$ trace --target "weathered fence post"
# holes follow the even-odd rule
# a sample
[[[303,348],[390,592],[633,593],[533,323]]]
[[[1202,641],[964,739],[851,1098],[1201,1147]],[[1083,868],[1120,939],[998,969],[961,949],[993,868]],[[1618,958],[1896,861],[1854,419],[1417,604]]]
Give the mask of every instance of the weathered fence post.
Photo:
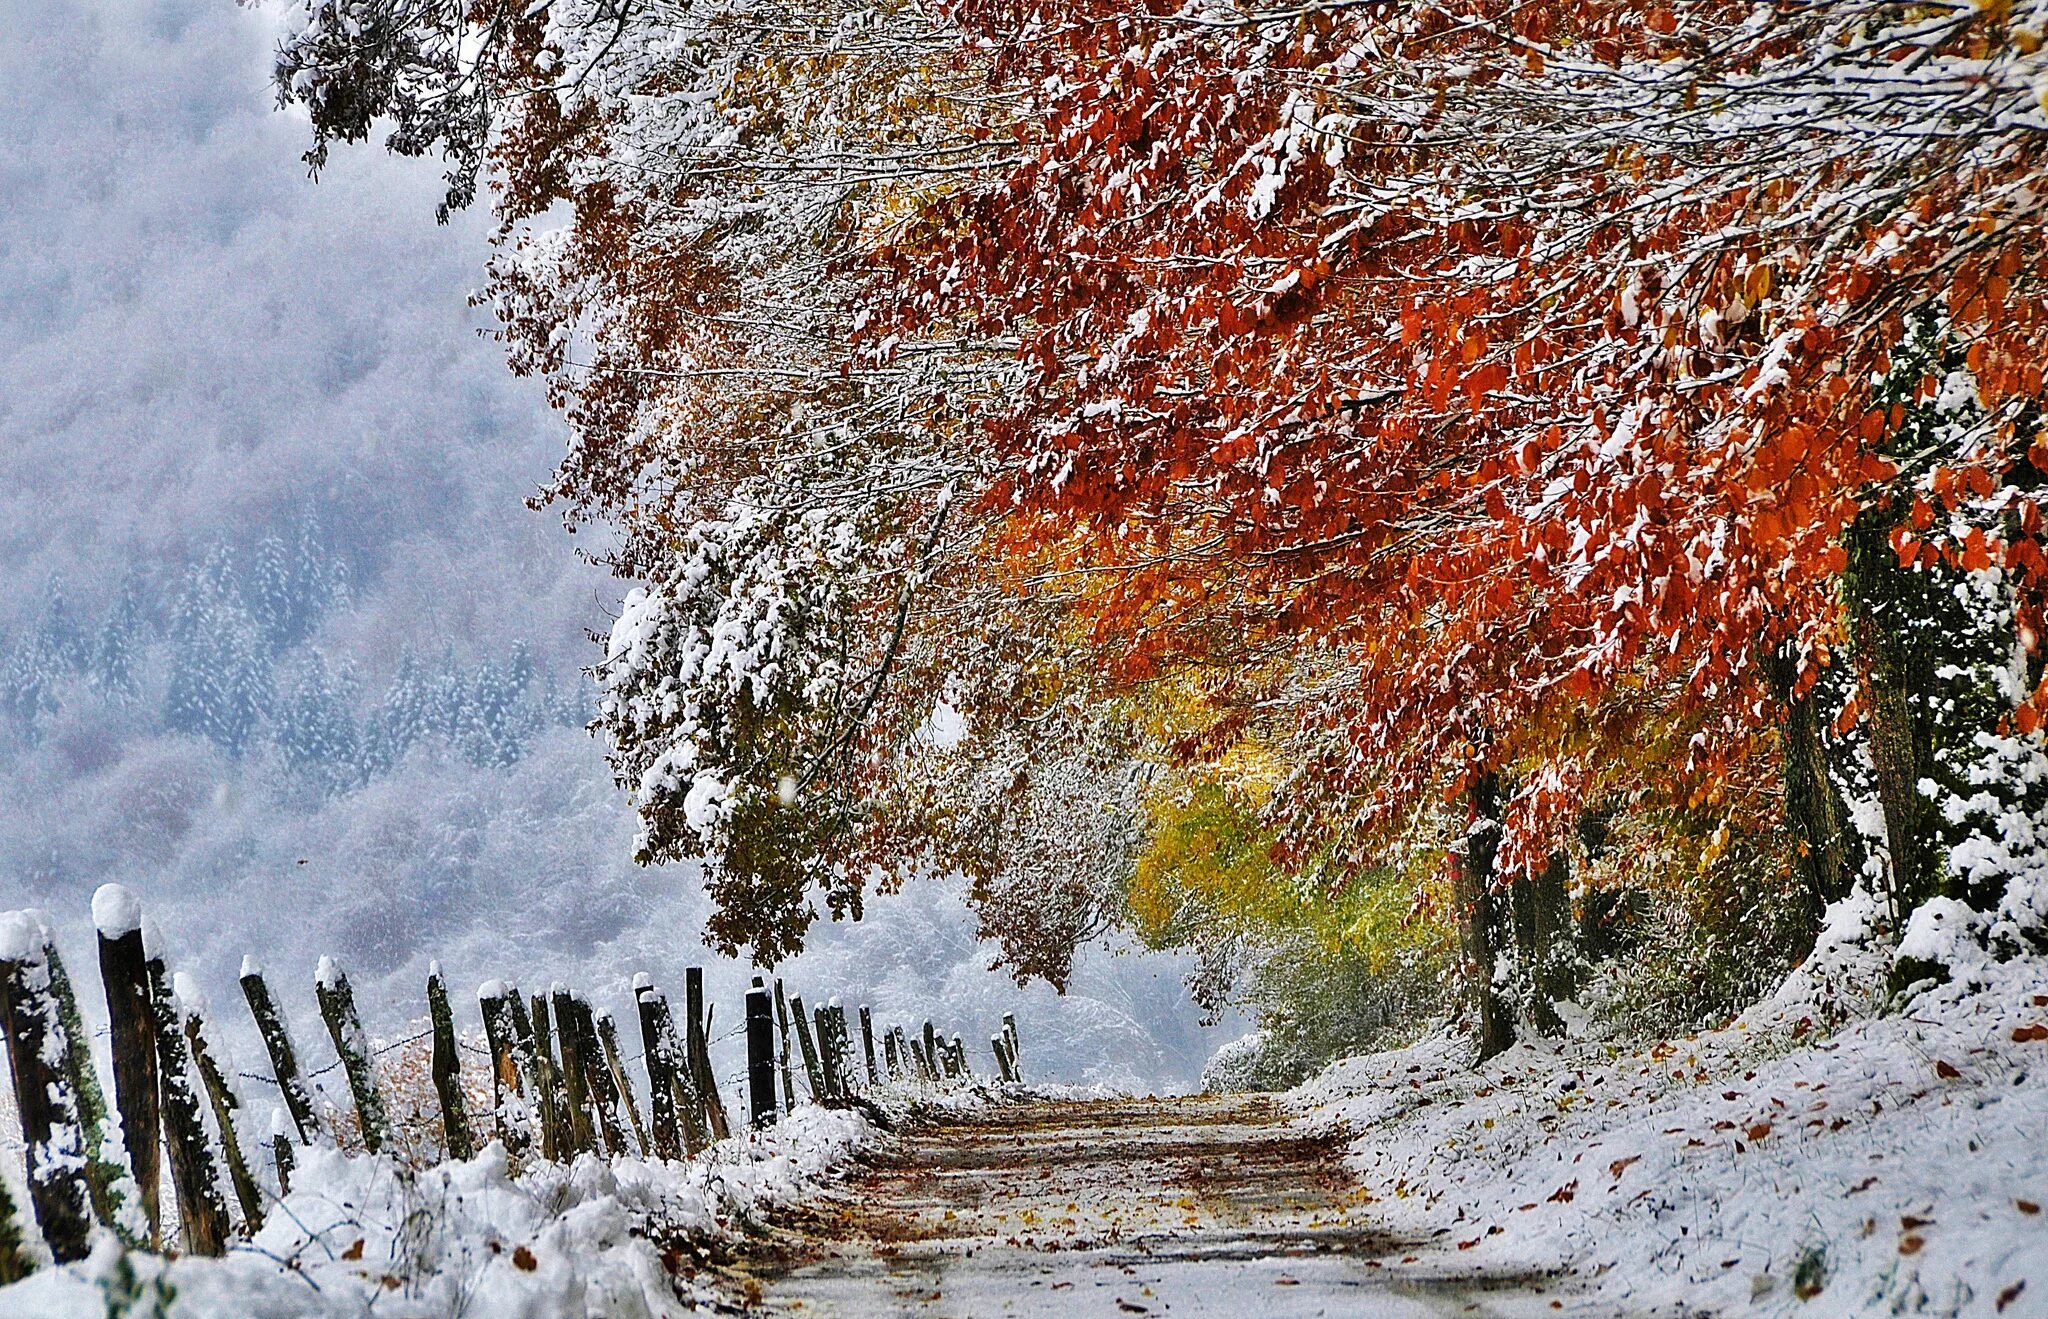
[[[601,1044],[592,1009],[586,1001],[573,994],[568,999],[568,1009],[573,1021],[575,1044],[588,1091],[596,1132],[608,1157],[629,1153],[620,1113],[620,1094],[608,1057]]]
[[[462,1161],[473,1158],[475,1149],[460,1083],[460,1062],[451,1009],[439,963],[431,961],[426,987],[433,1041],[432,1076],[444,1128],[444,1145],[448,1159]]]
[[[644,974],[635,978],[636,999],[640,1022],[644,1064],[648,1077],[650,1101],[650,1121],[654,1158],[673,1161],[681,1156],[676,1097],[676,1081],[662,1032],[662,1024],[667,1008]]]
[[[559,1058],[565,1113],[564,1133],[568,1145],[566,1158],[595,1147],[594,1125],[588,1110],[589,1090],[579,1045],[577,1024],[569,992],[563,983],[556,982],[549,991]]]
[[[365,1149],[374,1154],[381,1150],[387,1137],[387,1119],[383,1099],[377,1084],[373,1056],[359,1019],[347,976],[332,958],[323,956],[318,963],[315,988],[319,1009],[344,1070],[356,1109]]]
[[[1019,1035],[1015,1014],[1005,1013],[1003,1017],[1003,1029],[1007,1047],[1006,1056],[1012,1082],[1022,1083],[1021,1066],[1019,1060]]]
[[[136,1190],[110,1114],[78,1006],[75,990],[43,913],[29,913],[41,930],[53,997],[65,1038],[64,1071],[76,1097],[82,1134],[85,1142],[86,1172],[94,1216],[128,1247],[142,1246],[148,1228],[142,1218]]]
[[[489,980],[479,986],[478,999],[488,1047],[492,1058],[494,1118],[494,1133],[514,1158],[525,1155],[532,1146],[532,1116],[525,1100],[525,1071],[521,1063],[521,1044],[516,1022],[517,991],[499,980]]]
[[[870,1010],[867,1004],[861,1004],[858,1010],[866,1072],[869,1086],[879,1085],[880,1081],[873,1035]]]
[[[933,1022],[928,1019],[924,1023],[922,1032],[923,1048],[923,1059],[929,1071],[929,1079],[935,1082],[943,1080],[942,1062],[938,1047],[938,1041]]]
[[[950,1041],[950,1052],[954,1062],[955,1075],[962,1078],[973,1077],[973,1073],[962,1036],[956,1032]]]
[[[827,1009],[821,1006],[812,1010],[807,1021],[800,1011],[798,1017],[799,1040],[805,1047],[807,1067],[815,1060],[822,1090],[816,1097],[819,1102],[836,1105],[841,1098],[836,1081],[836,1066],[830,1053],[831,1045],[829,1017]]]
[[[891,1081],[899,1080],[901,1067],[895,1030],[891,1029],[885,1031],[883,1038],[884,1046],[884,1062]]]
[[[163,1126],[186,1253],[215,1257],[224,1254],[230,1219],[190,1075],[190,1059],[182,1029],[182,1014],[171,987],[162,957],[152,954],[146,962],[157,1047]],[[154,938],[146,935],[145,944],[154,943]]]
[[[4,1029],[19,1118],[26,1147],[27,1184],[34,1216],[54,1258],[61,1263],[81,1260],[88,1255],[91,1231],[91,1193],[86,1174],[85,1148],[76,1095],[60,1064],[67,1048],[60,1013],[51,991],[43,930],[25,911],[0,914],[0,1024]]]
[[[687,1044],[692,1075],[710,1135],[715,1139],[725,1139],[731,1134],[729,1120],[718,1088],[708,1052],[711,1012],[705,1001],[702,968],[689,966],[686,970],[686,998],[689,1018]]]
[[[855,1067],[852,1052],[852,1038],[849,1020],[841,999],[835,994],[828,1001],[828,1018],[833,1039],[832,1055],[834,1085],[842,1099],[851,1097],[856,1087]]]
[[[763,978],[755,975],[746,994],[745,1007],[750,1119],[754,1128],[773,1124],[777,1115],[774,1047],[775,1037],[772,1000]]]
[[[774,982],[774,1001],[779,1027],[779,1043],[778,1060],[783,1102],[783,1109],[785,1113],[794,1109],[796,1102],[791,1064],[790,1015],[785,996],[783,981],[778,977]]]
[[[121,884],[106,884],[96,890],[92,902],[102,979],[108,1008],[115,1098],[120,1114],[123,1141],[147,1226],[146,1244],[153,1250],[161,1245],[161,1130],[157,1054],[142,933],[140,903],[132,892]]]
[[[268,989],[259,965],[253,956],[246,956],[241,964],[239,980],[270,1062],[286,1109],[301,1143],[310,1144],[318,1131],[311,1096],[300,1075],[295,1050],[287,1026]]]
[[[798,1041],[813,1102],[824,1102],[828,1098],[817,1048],[812,1036],[811,1023],[800,996],[791,995],[789,999],[790,1011],[796,1029]]]
[[[647,1157],[650,1152],[648,1137],[630,1079],[622,1063],[617,1043],[615,1020],[608,1012],[597,1017],[597,1029],[606,1065],[623,1103],[642,1157]]]
[[[998,1080],[1007,1084],[1012,1080],[1006,1056],[1007,1044],[1003,1036],[999,1034],[990,1038],[992,1055],[995,1063]]]
[[[174,977],[175,998],[183,1011],[182,1029],[219,1132],[222,1152],[241,1213],[245,1235],[252,1236],[260,1229],[264,1216],[263,1196],[247,1166],[233,1119],[241,1100],[212,1054],[205,1040],[203,1018],[207,1000],[193,978],[181,972]]]
[[[573,1154],[573,1141],[566,1112],[566,1098],[562,1092],[559,1069],[554,1057],[553,1033],[547,997],[536,992],[530,999],[530,1029],[534,1084],[540,1116],[542,1158],[567,1161]]]

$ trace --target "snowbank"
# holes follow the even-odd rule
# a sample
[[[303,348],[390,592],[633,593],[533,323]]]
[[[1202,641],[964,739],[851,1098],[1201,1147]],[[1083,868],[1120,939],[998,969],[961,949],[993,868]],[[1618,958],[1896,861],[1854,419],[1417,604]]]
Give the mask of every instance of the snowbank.
[[[1474,1071],[1464,1044],[1444,1039],[1336,1064],[1289,1096],[1311,1125],[1340,1124],[1350,1137],[1348,1158],[1388,1226],[1437,1243],[1436,1265],[1568,1271],[1584,1284],[1578,1308],[1806,1314],[2048,1315],[2048,963],[2026,959],[1989,969],[1984,987],[1933,990],[1900,1015],[1862,1019],[1826,1036],[1781,997],[1725,1030],[1630,1050],[1591,1041],[1525,1043]]]
[[[42,1271],[0,1292],[0,1313],[11,1319],[101,1319],[110,1314],[162,1315],[162,1319],[319,1319],[375,1313],[388,1319],[649,1319],[686,1313],[702,1300],[664,1264],[664,1251],[686,1252],[746,1230],[762,1211],[798,1196],[808,1182],[844,1163],[876,1132],[859,1114],[802,1106],[774,1129],[721,1142],[691,1161],[670,1163],[584,1156],[571,1165],[540,1164],[512,1178],[502,1146],[494,1143],[474,1159],[413,1173],[382,1157],[303,1149],[290,1196],[272,1206],[263,1230],[222,1259],[162,1259],[123,1252],[110,1238],[84,1263]]]

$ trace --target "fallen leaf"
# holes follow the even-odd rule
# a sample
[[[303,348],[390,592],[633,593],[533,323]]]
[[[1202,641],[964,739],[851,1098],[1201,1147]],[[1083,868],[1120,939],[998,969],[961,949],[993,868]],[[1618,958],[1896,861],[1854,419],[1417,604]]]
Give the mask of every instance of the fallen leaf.
[[[2048,1025],[2040,1024],[2013,1029],[2011,1037],[2014,1042],[2031,1042],[2048,1040]]]
[[[365,1241],[359,1238],[352,1245],[342,1252],[340,1259],[351,1261],[361,1260],[364,1254],[365,1246]]]
[[[1772,1132],[1772,1121],[1766,1120],[1752,1125],[1745,1129],[1745,1134],[1750,1142],[1759,1142]]]
[[[2019,1280],[2000,1291],[1996,1300],[1996,1310],[2001,1313],[2024,1291],[2026,1284],[2025,1280]]]
[[[1550,1202],[1569,1203],[1574,1199],[1579,1180],[1575,1179],[1561,1186],[1546,1199]]]
[[[1936,1074],[1944,1079],[1959,1079],[1962,1074],[1958,1069],[1944,1060],[1936,1059],[1935,1064]]]
[[[531,1250],[525,1245],[521,1245],[514,1250],[512,1257],[513,1264],[520,1270],[531,1272],[537,1268],[537,1259]]]
[[[1299,1280],[1287,1275],[1282,1275],[1275,1278],[1274,1283],[1279,1286],[1295,1286],[1299,1285]]]
[[[1619,1180],[1628,1167],[1639,1161],[1641,1156],[1637,1155],[1614,1160],[1610,1165],[1610,1173],[1615,1180]]]
[[[1119,1310],[1130,1313],[1148,1313],[1150,1307],[1118,1297],[1117,1304]]]
[[[1900,1241],[1898,1249],[1901,1255],[1912,1255],[1917,1253],[1925,1246],[1925,1239],[1917,1235],[1908,1235]]]
[[[2015,1204],[2021,1213],[2032,1215],[2041,1213],[2041,1207],[2039,1203],[2025,1199],[2016,1199]]]
[[[1934,1225],[1935,1220],[1908,1215],[1901,1218],[1901,1228],[1907,1231],[1911,1231]]]

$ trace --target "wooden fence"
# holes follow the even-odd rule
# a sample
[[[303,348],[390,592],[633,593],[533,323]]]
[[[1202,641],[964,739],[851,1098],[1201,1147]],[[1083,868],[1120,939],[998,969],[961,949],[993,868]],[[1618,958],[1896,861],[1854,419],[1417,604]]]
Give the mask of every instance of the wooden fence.
[[[112,1106],[89,1046],[72,981],[47,921],[38,911],[0,912],[0,1016],[26,1148],[26,1184],[35,1223],[56,1261],[83,1259],[97,1227],[111,1231],[128,1247],[219,1256],[233,1237],[254,1235],[264,1220],[268,1198],[289,1192],[297,1146],[337,1142],[336,1108],[322,1109],[262,967],[245,958],[238,979],[265,1054],[284,1120],[253,1140],[238,1124],[240,1099],[211,1037],[204,1000],[187,976],[170,974],[131,892],[110,884],[96,893],[93,908],[110,1035]],[[677,1160],[731,1135],[734,1127],[710,1061],[714,1007],[706,1000],[701,967],[686,970],[680,1030],[668,998],[644,973],[633,980],[639,1058],[622,1055],[615,1020],[560,984],[531,995],[504,981],[485,981],[477,993],[484,1047],[460,1040],[444,978],[435,963],[425,983],[428,1029],[400,1045],[431,1041],[430,1071],[444,1158],[469,1159],[485,1138],[501,1141],[511,1160],[567,1161],[583,1153]],[[931,1086],[971,1084],[976,1078],[960,1035],[944,1037],[928,1019],[915,1034],[889,1024],[877,1031],[867,1005],[850,1015],[836,996],[817,1007],[756,975],[744,1003],[747,1121],[763,1127],[797,1104],[796,1062],[811,1101],[832,1107],[867,1106],[864,1092],[889,1082]],[[385,1085],[344,969],[322,957],[313,996],[348,1092],[356,1140],[374,1154],[394,1136]],[[28,1270],[21,1219],[0,1179],[0,1285]],[[1008,1014],[989,1044],[999,1082],[1020,1082],[1016,1019]],[[489,1074],[489,1109],[473,1119],[462,1060],[465,1047],[479,1052]],[[161,1193],[167,1161],[177,1240],[167,1240]],[[252,1159],[266,1155],[275,1167],[275,1194],[252,1173]],[[629,1070],[643,1063],[645,1106]]]

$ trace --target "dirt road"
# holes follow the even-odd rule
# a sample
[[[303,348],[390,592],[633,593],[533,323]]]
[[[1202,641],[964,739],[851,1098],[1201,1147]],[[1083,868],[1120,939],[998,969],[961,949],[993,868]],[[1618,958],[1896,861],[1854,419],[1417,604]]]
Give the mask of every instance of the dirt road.
[[[831,1319],[994,1319],[998,1316],[1255,1316],[1260,1319],[1330,1316],[1474,1315],[1544,1306],[1541,1280],[1458,1277],[1437,1249],[1384,1236],[1327,1145],[1290,1129],[1273,1099],[1251,1096],[1028,1103],[909,1133],[886,1158],[783,1222],[738,1279],[763,1314]]]

